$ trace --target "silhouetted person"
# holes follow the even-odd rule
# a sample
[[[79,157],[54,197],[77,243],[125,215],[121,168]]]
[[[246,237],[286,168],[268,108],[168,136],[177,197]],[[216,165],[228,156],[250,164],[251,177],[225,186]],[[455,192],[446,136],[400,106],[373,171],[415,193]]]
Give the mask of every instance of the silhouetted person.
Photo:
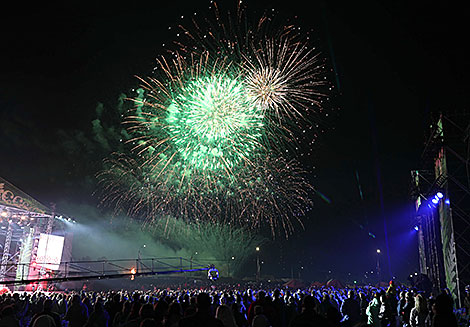
[[[173,302],[169,305],[168,312],[164,319],[164,327],[177,327],[182,317],[182,310],[181,306],[177,301]]]
[[[99,301],[97,301],[94,306],[94,310],[93,311],[90,315],[88,320],[87,327],[108,327],[108,323],[110,319],[109,315],[104,308],[103,304]]]
[[[288,299],[286,307],[286,318],[285,318],[288,325],[291,322],[294,317],[298,315],[296,299],[292,296],[289,296]]]
[[[463,306],[467,315],[470,315],[470,285],[468,285],[465,287],[465,291],[464,304]]]
[[[346,321],[348,322],[343,325],[346,326],[353,326],[360,321],[360,318],[361,310],[359,302],[355,299],[355,295],[354,291],[350,290],[348,293],[348,297],[343,303],[341,307],[341,313],[343,316],[347,316]]]
[[[410,317],[410,322],[409,322],[411,327],[425,327],[425,322],[428,315],[427,303],[425,298],[420,294],[417,294],[415,298],[415,307],[411,310]]]
[[[395,326],[397,323],[397,319],[398,313],[396,309],[397,309],[398,303],[397,297],[397,293],[394,281],[390,281],[390,285],[387,290],[386,293],[386,298],[389,308],[390,312],[389,316],[390,326]]]
[[[51,316],[47,315],[41,315],[37,317],[37,318],[31,325],[31,327],[57,327],[56,324]]]
[[[245,317],[240,311],[240,305],[236,302],[232,304],[232,311],[237,327],[246,327],[248,326],[248,322]]]
[[[110,322],[113,322],[116,315],[116,314],[122,310],[122,305],[121,298],[120,294],[112,294],[112,296],[110,300],[106,302],[105,307],[105,309],[108,313],[110,317]]]
[[[380,296],[380,305],[379,316],[380,322],[382,327],[386,327],[390,325],[391,325],[392,317],[392,309],[390,305],[389,301],[384,292]],[[408,321],[409,323],[409,318]]]
[[[411,311],[415,304],[414,303],[414,299],[411,292],[407,292],[405,296],[406,303],[405,304],[403,308],[402,313],[403,322],[404,326],[408,326],[409,324]]]
[[[131,309],[131,302],[127,301],[125,302],[124,302],[122,306],[122,310],[116,313],[114,318],[113,321],[113,327],[119,327],[123,325],[126,321]]]
[[[254,309],[254,316],[251,325],[251,327],[270,327],[271,325],[268,319],[264,313],[263,308],[261,305],[257,305]]]
[[[7,305],[2,309],[1,314],[0,323],[0,327],[18,327],[20,326],[18,321],[15,317],[15,315],[13,305]]]
[[[32,326],[37,318],[42,315],[47,315],[51,317],[54,321],[55,325],[59,327],[61,326],[61,320],[60,316],[56,313],[52,311],[53,303],[54,302],[50,299],[46,299],[43,303],[43,310],[35,315],[31,320],[30,326],[31,325]]]
[[[327,319],[322,316],[316,312],[315,307],[315,301],[313,297],[309,295],[304,297],[302,304],[302,312],[292,320],[289,326],[292,327],[328,327],[329,325]]]
[[[216,308],[216,318],[218,319],[223,323],[224,327],[237,327],[232,311],[227,305],[222,305]]]
[[[142,321],[148,318],[154,318],[154,312],[153,305],[149,303],[148,303],[141,306],[137,318],[130,320],[123,326],[126,327],[139,327]]]
[[[169,305],[162,297],[154,306],[154,311],[155,319],[158,325],[163,325],[163,321],[168,312],[169,306]]]
[[[209,295],[206,293],[200,293],[197,297],[196,303],[197,309],[196,313],[192,316],[186,317],[180,320],[179,325],[181,327],[224,327],[221,321],[211,316],[210,311],[211,303]]]
[[[79,295],[74,295],[72,299],[72,303],[68,309],[65,317],[64,320],[69,321],[69,327],[80,327],[84,326],[87,321],[88,317],[88,310],[86,306],[82,303]]]
[[[367,316],[366,311],[369,303],[364,293],[360,292],[359,295],[360,313],[360,317],[361,322],[367,322]]]
[[[407,292],[404,291],[400,292],[399,299],[397,303],[397,310],[399,325],[401,326],[403,323],[403,313],[404,315],[403,309],[406,303],[406,293]]]
[[[273,324],[273,322],[278,321],[277,316],[277,314],[274,309],[271,299],[266,297],[266,293],[263,291],[259,291],[256,295],[256,301],[252,302],[248,310],[247,317],[248,323],[251,324],[253,320],[254,316],[254,309],[257,305],[262,306],[263,310],[263,314],[267,317],[270,322],[270,324]]]
[[[428,298],[427,303],[427,311],[428,313],[425,321],[425,325],[426,327],[430,327],[432,324],[432,322],[434,317],[434,313],[433,306],[434,308],[435,298],[432,296]]]
[[[327,309],[326,318],[329,323],[330,327],[340,327],[341,323],[342,317],[339,311],[333,306],[332,306]]]
[[[275,322],[275,326],[284,326],[286,325],[286,321],[285,312],[286,306],[284,302],[284,300],[281,296],[280,291],[279,289],[275,289],[273,295],[273,305],[274,309],[277,314],[278,320],[279,321]]]
[[[453,312],[453,302],[451,298],[446,294],[442,294],[436,297],[436,301],[433,306],[434,315],[432,323],[432,327],[456,327],[458,326],[456,318]]]
[[[139,300],[136,300],[134,299],[131,306],[131,310],[129,314],[128,319],[130,321],[135,320],[139,318],[139,313],[142,305],[141,304]]]
[[[333,307],[330,297],[328,293],[324,293],[322,299],[322,300],[319,306],[319,313],[326,317],[328,310],[331,307]]]
[[[372,300],[369,304],[366,310],[366,313],[368,317],[368,321],[367,322],[369,326],[378,327],[380,327],[380,321],[379,317],[380,307],[380,303],[378,299],[378,294],[375,294],[373,299]]]

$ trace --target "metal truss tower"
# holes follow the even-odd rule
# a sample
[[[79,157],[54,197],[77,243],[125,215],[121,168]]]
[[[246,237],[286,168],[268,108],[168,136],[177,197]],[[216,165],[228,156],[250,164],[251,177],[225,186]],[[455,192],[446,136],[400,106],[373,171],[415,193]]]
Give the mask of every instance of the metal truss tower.
[[[470,110],[462,110],[442,114],[434,121],[422,155],[421,170],[412,172],[413,186],[412,195],[416,202],[416,218],[419,229],[420,272],[429,276],[436,289],[448,288],[460,305],[462,291],[466,285],[470,284]],[[429,201],[436,192],[442,192],[444,196],[443,200],[433,208]],[[432,210],[425,210],[427,205]]]

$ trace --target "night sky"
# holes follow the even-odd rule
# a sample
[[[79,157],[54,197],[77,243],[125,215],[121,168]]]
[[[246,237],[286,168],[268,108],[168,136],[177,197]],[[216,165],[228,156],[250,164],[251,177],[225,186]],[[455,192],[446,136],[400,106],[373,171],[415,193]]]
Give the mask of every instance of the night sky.
[[[382,249],[381,263],[385,274],[402,278],[417,269],[417,242],[411,214],[412,204],[409,198],[410,171],[417,168],[431,114],[455,108],[468,108],[470,55],[466,49],[468,37],[468,12],[452,4],[432,5],[428,2],[395,1],[382,4],[376,1],[261,1],[247,0],[248,12],[254,15],[273,8],[282,13],[280,19],[295,18],[296,23],[306,30],[313,30],[314,41],[333,72],[328,76],[336,87],[326,108],[332,111],[325,123],[326,131],[318,140],[313,161],[307,164],[316,167],[311,176],[317,189],[332,201],[330,205],[317,196],[304,231],[300,231],[288,240],[269,245],[274,251],[264,251],[265,271],[284,276],[301,273],[302,277],[321,280],[329,276],[361,278],[365,271],[375,269],[377,248]],[[70,153],[67,137],[90,132],[98,101],[108,108],[115,106],[119,94],[139,85],[134,75],[146,76],[155,65],[155,58],[162,53],[162,44],[174,38],[168,26],[175,27],[184,17],[196,12],[209,15],[207,1],[152,1],[121,4],[106,2],[55,4],[43,3],[30,7],[20,3],[2,12],[0,27],[2,44],[0,55],[0,175],[45,204],[67,201],[95,206],[99,199],[92,195],[95,158],[85,153]],[[387,252],[385,226],[387,231],[389,258]]]

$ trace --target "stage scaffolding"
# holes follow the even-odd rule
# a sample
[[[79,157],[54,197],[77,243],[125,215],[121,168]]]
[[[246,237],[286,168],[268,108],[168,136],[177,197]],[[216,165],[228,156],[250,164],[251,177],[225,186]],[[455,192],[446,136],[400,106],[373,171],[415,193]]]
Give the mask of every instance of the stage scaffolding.
[[[0,245],[1,249],[0,276],[0,288],[7,287],[28,291],[47,290],[60,284],[69,282],[121,278],[129,278],[133,281],[135,277],[148,276],[185,274],[192,277],[202,272],[212,279],[216,279],[218,275],[217,269],[212,265],[202,265],[190,259],[179,257],[147,258],[128,259],[87,261],[71,261],[71,238],[66,225],[75,223],[74,219],[57,214],[53,205],[51,210],[0,177]],[[64,236],[64,246],[60,262],[43,262],[39,263],[38,250],[41,235]],[[56,265],[56,268],[44,268]]]
[[[5,180],[0,177],[0,249],[1,253],[0,272],[0,285],[5,284],[14,280],[24,280],[35,274],[35,268],[31,268],[30,264],[35,261],[37,254],[39,238],[41,233],[50,234],[54,233],[65,237],[65,222],[72,222],[71,218],[63,217],[56,214],[54,209],[49,209]],[[41,275],[45,275],[45,270],[37,268],[37,274]],[[70,259],[69,253],[64,253],[66,261]]]
[[[441,114],[433,120],[421,159],[421,170],[412,171],[412,196],[416,204],[416,223],[419,227],[418,232],[418,243],[420,262],[420,272],[427,275],[433,283],[436,293],[447,287],[460,307],[463,291],[466,285],[470,284],[470,140],[470,114],[468,110],[462,110]],[[433,205],[430,200],[440,191],[444,197],[438,204]]]

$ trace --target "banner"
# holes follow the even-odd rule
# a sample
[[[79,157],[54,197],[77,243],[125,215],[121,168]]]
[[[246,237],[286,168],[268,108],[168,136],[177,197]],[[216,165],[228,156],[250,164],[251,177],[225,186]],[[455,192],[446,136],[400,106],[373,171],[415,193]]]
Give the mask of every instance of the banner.
[[[459,297],[459,289],[456,251],[454,239],[454,234],[451,210],[450,206],[441,201],[439,205],[439,213],[441,229],[441,235],[445,274],[446,278],[446,284],[452,295],[456,301]],[[438,156],[435,161],[435,176],[437,181],[442,176],[447,178],[448,174],[444,146],[439,151]],[[442,120],[439,120],[438,125],[440,128],[440,136],[443,137]],[[446,196],[449,197],[448,191],[445,189]]]

